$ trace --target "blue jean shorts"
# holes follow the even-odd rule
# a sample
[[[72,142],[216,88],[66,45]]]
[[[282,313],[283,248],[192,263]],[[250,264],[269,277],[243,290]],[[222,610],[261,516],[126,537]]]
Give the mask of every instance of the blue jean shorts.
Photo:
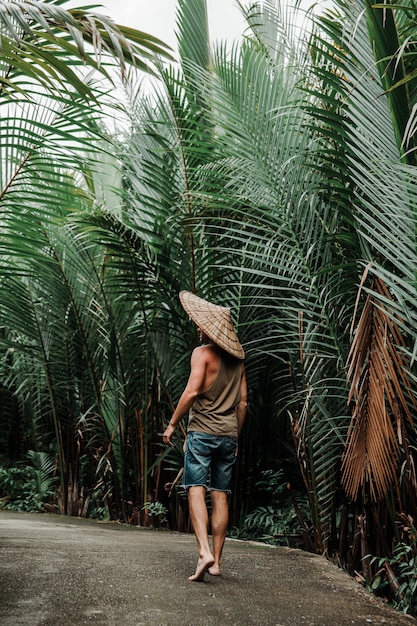
[[[208,490],[221,491],[230,493],[231,482],[233,466],[236,460],[237,442],[237,437],[212,435],[199,432],[192,431],[188,433],[184,462],[183,487],[187,489],[192,486],[205,486]]]

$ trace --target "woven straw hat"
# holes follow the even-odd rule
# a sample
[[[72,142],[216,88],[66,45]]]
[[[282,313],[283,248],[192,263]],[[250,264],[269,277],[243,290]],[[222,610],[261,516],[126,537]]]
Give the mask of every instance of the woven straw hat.
[[[185,311],[193,321],[204,333],[207,337],[224,350],[235,357],[243,360],[246,356],[235,331],[231,317],[230,309],[213,304],[199,297],[188,291],[181,291],[179,294],[180,301]]]

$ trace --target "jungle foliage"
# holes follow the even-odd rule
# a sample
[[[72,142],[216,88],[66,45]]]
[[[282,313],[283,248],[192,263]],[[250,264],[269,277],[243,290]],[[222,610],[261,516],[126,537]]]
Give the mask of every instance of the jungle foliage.
[[[179,289],[189,289],[215,302],[230,306],[245,353],[251,405],[240,444],[231,505],[231,524],[237,528],[265,519],[273,536],[287,501],[282,486],[286,484],[306,548],[330,556],[371,585],[384,570],[393,596],[398,593],[388,568],[409,572],[415,548],[416,492],[416,354],[417,350],[416,245],[417,180],[416,176],[417,60],[414,37],[417,13],[413,0],[373,4],[366,0],[337,0],[319,16],[302,9],[301,3],[266,0],[241,7],[248,29],[232,46],[210,42],[205,0],[178,0],[178,62],[169,59],[161,42],[80,9],[66,10],[60,2],[0,2],[0,31],[6,55],[1,62],[2,159],[0,193],[2,230],[0,258],[1,391],[0,434],[5,467],[23,458],[29,449],[54,455],[59,480],[54,505],[59,512],[93,514],[93,507],[104,507],[110,518],[144,524],[151,512],[163,511],[172,527],[187,529],[186,502],[179,486],[184,430],[180,430],[173,451],[161,447],[161,435],[187,378],[195,334],[178,301]],[[120,110],[106,84],[114,58],[121,65],[127,97],[124,113],[129,129],[112,137],[103,122],[103,106]],[[150,91],[126,65],[133,61],[156,76]],[[260,477],[271,476],[270,488],[259,492]],[[273,490],[278,475],[280,491]]]

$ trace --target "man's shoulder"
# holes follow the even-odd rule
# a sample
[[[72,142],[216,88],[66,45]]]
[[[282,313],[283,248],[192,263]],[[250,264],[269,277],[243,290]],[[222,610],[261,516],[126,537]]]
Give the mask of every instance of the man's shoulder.
[[[211,360],[215,358],[219,358],[219,352],[214,344],[204,344],[197,347],[193,349],[193,357],[207,360]]]

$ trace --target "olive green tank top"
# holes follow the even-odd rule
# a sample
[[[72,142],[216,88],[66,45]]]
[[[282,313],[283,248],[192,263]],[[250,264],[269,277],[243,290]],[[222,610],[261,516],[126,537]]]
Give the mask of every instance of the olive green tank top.
[[[242,361],[222,354],[218,374],[210,388],[197,396],[189,412],[188,432],[195,431],[209,434],[225,436],[238,436],[236,407],[240,400],[240,391],[242,372]]]

